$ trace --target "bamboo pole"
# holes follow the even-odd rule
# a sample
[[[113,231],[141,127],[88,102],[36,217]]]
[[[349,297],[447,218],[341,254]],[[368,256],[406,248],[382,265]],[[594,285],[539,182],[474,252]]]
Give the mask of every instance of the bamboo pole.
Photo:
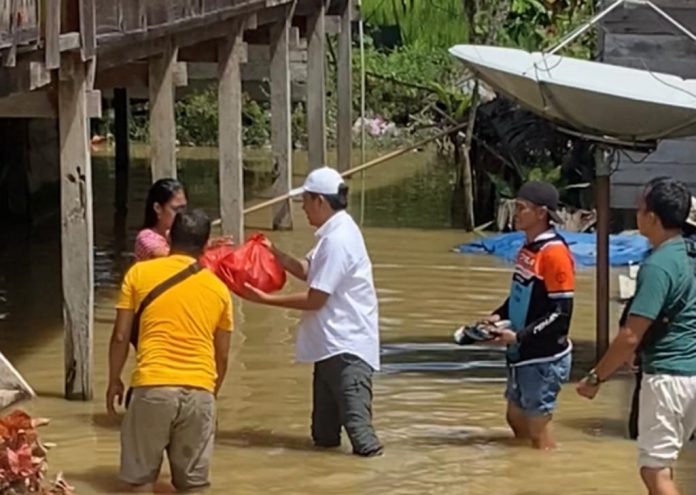
[[[365,59],[364,34],[364,30],[362,6],[362,1],[358,0],[357,3],[360,14],[358,26],[359,30],[360,62],[360,94],[361,122],[360,131],[361,163],[365,162],[366,153],[365,132],[366,104],[366,88]],[[360,226],[363,227],[366,207],[365,174],[363,170],[360,176],[361,181],[360,190]]]
[[[428,144],[433,141],[441,138],[465,128],[469,122],[464,122],[443,131],[416,143],[399,149],[352,168],[341,173],[342,178],[349,178],[355,174],[378,165]],[[249,214],[272,206],[290,198],[290,194],[284,194],[245,209],[244,214]],[[221,224],[221,220],[218,219],[212,222],[213,227]]]

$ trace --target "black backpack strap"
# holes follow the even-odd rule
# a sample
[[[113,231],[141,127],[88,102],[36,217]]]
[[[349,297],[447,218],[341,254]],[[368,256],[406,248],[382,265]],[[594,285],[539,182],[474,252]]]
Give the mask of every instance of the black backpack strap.
[[[139,335],[139,324],[142,313],[154,300],[169,289],[182,282],[191,276],[199,272],[202,268],[198,260],[159,284],[148,293],[141,303],[134,317],[132,326],[130,342],[137,350],[137,346]]]

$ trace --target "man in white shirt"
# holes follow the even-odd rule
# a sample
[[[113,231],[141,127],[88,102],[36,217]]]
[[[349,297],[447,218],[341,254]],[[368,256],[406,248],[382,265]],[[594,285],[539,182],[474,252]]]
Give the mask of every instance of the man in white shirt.
[[[293,191],[292,195],[303,197],[303,208],[310,224],[316,228],[317,243],[304,260],[298,260],[270,246],[287,272],[308,283],[307,291],[286,295],[270,295],[248,286],[245,298],[264,304],[303,311],[296,341],[296,357],[299,362],[314,363],[312,431],[315,446],[328,448],[340,446],[341,427],[345,428],[352,444],[354,453],[363,456],[381,455],[383,449],[372,426],[372,374],[380,367],[378,316],[378,305],[372,274],[372,266],[361,232],[352,218],[346,211],[348,189],[338,172],[328,166],[310,172],[302,188]]]

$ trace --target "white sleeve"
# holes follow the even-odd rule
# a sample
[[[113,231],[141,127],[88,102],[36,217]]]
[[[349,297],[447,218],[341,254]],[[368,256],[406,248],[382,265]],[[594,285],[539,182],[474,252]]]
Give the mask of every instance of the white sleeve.
[[[312,256],[309,268],[308,281],[310,288],[323,292],[327,294],[332,294],[337,288],[348,271],[350,264],[347,251],[341,243],[335,240],[328,238],[323,238],[317,245]]]

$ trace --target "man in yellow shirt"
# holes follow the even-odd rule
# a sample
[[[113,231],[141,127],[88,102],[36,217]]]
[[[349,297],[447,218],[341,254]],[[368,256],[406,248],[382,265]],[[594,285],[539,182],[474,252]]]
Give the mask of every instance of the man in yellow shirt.
[[[117,316],[109,349],[109,382],[106,399],[108,412],[115,413],[115,402],[123,403],[124,387],[121,376],[128,354],[130,337],[138,310],[148,294],[165,281],[180,273],[188,273],[149,302],[140,315],[136,365],[132,378],[133,396],[124,418],[121,431],[121,459],[120,478],[135,488],[155,483],[158,477],[165,449],[170,463],[173,485],[179,490],[197,489],[209,485],[208,475],[215,429],[215,399],[226,373],[231,333],[233,329],[231,296],[223,283],[207,270],[198,268],[197,261],[208,241],[211,223],[203,211],[196,210],[178,213],[171,229],[171,254],[167,257],[137,263],[126,273],[117,307]]]

